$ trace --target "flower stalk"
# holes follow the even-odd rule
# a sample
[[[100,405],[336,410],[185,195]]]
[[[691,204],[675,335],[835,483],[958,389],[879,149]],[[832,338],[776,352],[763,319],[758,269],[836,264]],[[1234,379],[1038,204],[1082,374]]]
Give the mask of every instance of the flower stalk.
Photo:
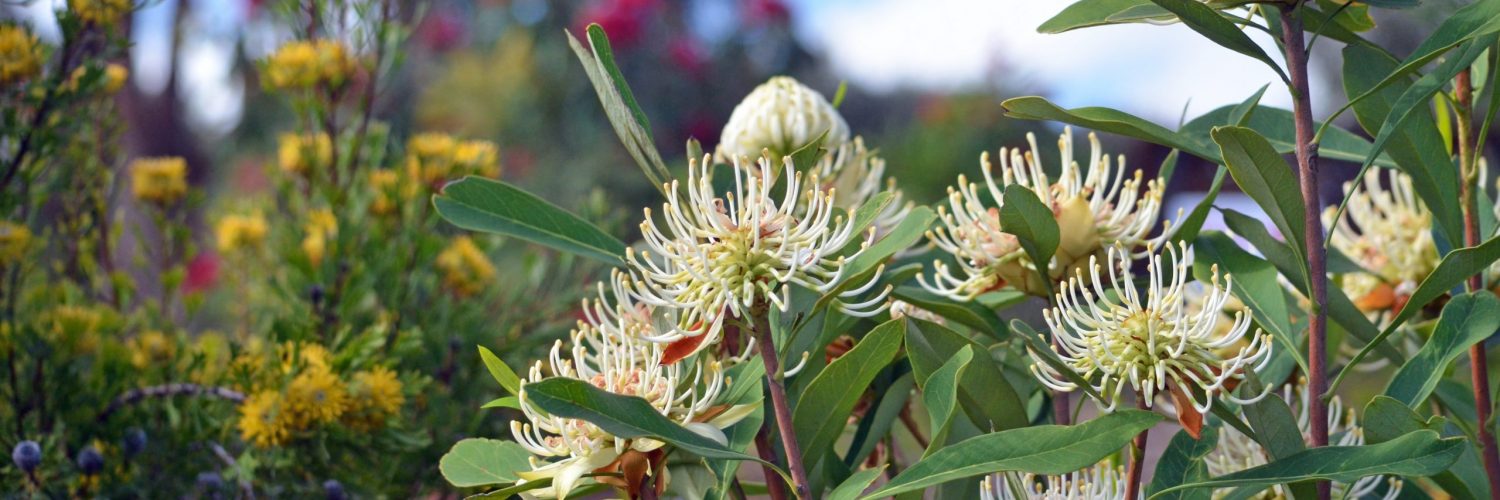
[[[1464,246],[1477,246],[1480,241],[1477,210],[1474,192],[1479,183],[1479,164],[1474,142],[1472,122],[1473,88],[1469,69],[1464,69],[1454,79],[1455,130],[1461,178],[1460,185],[1460,199],[1464,224]],[[1476,441],[1493,497],[1500,498],[1500,451],[1496,447],[1496,438],[1490,422],[1492,410],[1492,400],[1488,375],[1487,353],[1482,341],[1470,347],[1471,379],[1476,406],[1477,437]],[[1467,288],[1470,292],[1484,289],[1482,275],[1476,273],[1467,280]]]
[[[783,382],[784,376],[770,326],[768,304],[762,299],[751,309],[752,331],[765,366],[767,386],[772,402],[775,423],[783,445],[787,468],[792,477],[793,488],[798,498],[811,498],[800,446],[797,442],[790,409]]]
[[[1145,452],[1149,437],[1149,427],[1139,433],[1133,440],[1131,457],[1128,468],[1128,474],[1125,499],[1140,499],[1141,484],[1145,458]],[[1150,411],[1149,401],[1143,393],[1137,392],[1137,408]]]

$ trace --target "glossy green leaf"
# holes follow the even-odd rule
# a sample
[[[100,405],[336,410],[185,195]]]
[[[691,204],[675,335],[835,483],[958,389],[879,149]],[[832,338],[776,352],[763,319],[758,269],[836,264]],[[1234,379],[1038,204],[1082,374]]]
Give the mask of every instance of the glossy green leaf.
[[[1412,409],[1391,397],[1377,395],[1366,405],[1362,417],[1362,427],[1367,444],[1376,444],[1394,439],[1411,432],[1422,430],[1442,431],[1447,423],[1443,417],[1435,416],[1425,420]],[[1489,498],[1488,485],[1473,449],[1469,448],[1455,465],[1447,471],[1432,476],[1431,480],[1454,498]]]
[[[964,479],[999,472],[1013,471],[1052,475],[1069,473],[1093,465],[1132,441],[1135,435],[1161,421],[1162,417],[1154,413],[1140,410],[1120,410],[1074,426],[1042,425],[1002,431],[974,437],[946,447],[912,465],[879,489],[863,498],[873,499],[926,488],[950,481]]]
[[[1382,80],[1363,93],[1353,98],[1350,102],[1356,102],[1373,92],[1378,91],[1416,71],[1451,48],[1471,39],[1500,31],[1500,0],[1479,0],[1460,9],[1441,23],[1436,30]]]
[[[994,312],[973,301],[967,302],[958,302],[931,292],[923,288],[914,286],[899,286],[892,292],[892,296],[918,307],[1002,341],[1009,336],[1009,328]]]
[[[434,196],[433,201],[438,213],[455,226],[465,229],[512,236],[562,251],[592,258],[610,264],[621,264],[626,245],[593,225],[562,209],[532,194],[504,182],[476,177],[466,177],[445,187],[442,194]]]
[[[1035,354],[1050,368],[1078,387],[1083,393],[1097,401],[1103,401],[1103,396],[1096,391],[1091,383],[1062,361],[1047,339],[1024,322],[1018,319],[1013,319],[1011,323],[1013,331],[1026,343],[1030,352]]]
[[[1162,22],[1174,19],[1174,15],[1155,5],[1149,0],[1081,0],[1071,4],[1036,28],[1039,33],[1053,34],[1088,27],[1116,24],[1144,22]]]
[[[532,470],[529,464],[531,453],[514,441],[478,438],[458,440],[440,460],[439,469],[446,480],[455,487],[463,488],[516,482],[518,478],[515,472]]]
[[[893,360],[900,349],[906,332],[906,322],[892,319],[876,327],[849,351],[829,364],[811,382],[796,403],[793,415],[793,426],[807,457],[821,457],[845,429],[849,415],[873,379]]]
[[[908,369],[884,387],[884,391],[877,395],[872,410],[867,412],[856,428],[847,453],[844,458],[845,468],[852,468],[868,457],[875,449],[878,443],[889,434],[890,430],[909,401],[915,382],[913,374]]]
[[[482,405],[481,408],[487,409],[492,408],[505,408],[520,409],[519,397],[514,396],[507,396],[495,399]]]
[[[1422,404],[1436,387],[1438,382],[1446,373],[1447,367],[1461,356],[1473,345],[1483,341],[1500,329],[1500,299],[1487,290],[1457,296],[1444,305],[1436,327],[1431,336],[1416,355],[1400,367],[1385,390],[1385,394],[1413,408]]]
[[[512,369],[495,355],[491,350],[483,346],[478,346],[478,350],[481,358],[487,369],[495,380],[506,390],[513,395],[518,395],[520,390],[520,379]]]
[[[1217,163],[1219,156],[1217,149],[1125,112],[1103,107],[1089,107],[1064,110],[1041,97],[1027,96],[1005,100],[1002,104],[1010,117],[1022,119],[1062,122],[1090,129],[1134,138],[1180,150]]]
[[[683,450],[705,458],[764,461],[731,449],[709,438],[693,432],[668,419],[642,398],[614,394],[593,386],[586,381],[566,378],[552,378],[524,385],[523,389],[528,400],[547,413],[564,418],[577,418],[593,423],[609,434],[626,439],[646,437],[669,443]]]
[[[1216,127],[1232,125],[1253,129],[1269,142],[1279,153],[1286,154],[1293,153],[1295,146],[1295,128],[1292,111],[1263,105],[1258,105],[1241,120],[1236,117],[1241,105],[1231,106],[1226,105],[1199,116],[1183,126],[1179,132],[1194,141],[1212,144],[1211,131]],[[1331,126],[1324,131],[1319,143],[1318,154],[1320,158],[1357,162],[1365,160],[1372,146],[1368,140],[1340,127]],[[1376,164],[1382,166],[1394,166],[1392,160],[1384,155],[1379,155]]]
[[[1306,241],[1304,215],[1304,204],[1298,188],[1300,183],[1294,171],[1265,139],[1253,130],[1247,128],[1230,126],[1217,128],[1210,133],[1220,148],[1225,163],[1237,185],[1261,207],[1291,245],[1294,252],[1301,256]]]
[[[998,366],[989,356],[984,346],[955,331],[934,323],[908,319],[905,345],[908,358],[919,386],[947,360],[968,346],[976,355],[961,375],[959,390],[959,402],[976,428],[983,430],[1002,430],[1025,426],[1028,422],[1025,413],[1025,407],[1019,395],[1003,375]]]
[[[814,306],[814,310],[821,309],[837,299],[839,295],[854,286],[868,283],[875,272],[895,254],[910,247],[920,240],[936,219],[936,215],[930,208],[923,206],[916,206],[888,233],[872,244],[846,263],[844,270],[847,278],[824,294]],[[881,193],[859,209],[856,214],[856,228],[867,228],[879,211],[865,209],[880,200],[879,209],[884,209],[890,202],[890,193]],[[859,242],[850,242],[851,247],[858,248]],[[869,222],[859,223],[868,214]]]
[[[1185,431],[1178,431],[1158,458],[1156,468],[1146,492],[1148,496],[1179,485],[1205,480],[1210,477],[1203,459],[1218,446],[1219,429],[1217,425],[1209,424],[1204,426],[1201,439],[1195,439]],[[1203,490],[1190,490],[1170,493],[1160,498],[1176,500],[1208,500],[1211,496],[1210,492]]]
[[[1015,236],[1034,264],[1041,282],[1046,285],[1050,296],[1051,280],[1047,270],[1050,262],[1059,245],[1060,232],[1051,208],[1041,202],[1034,192],[1019,184],[1011,184],[1005,187],[1003,194],[1003,202],[999,212],[1001,231]]]
[[[724,431],[728,442],[727,447],[733,450],[743,452],[747,449],[764,422],[764,406],[757,408],[742,420]],[[706,499],[723,499],[731,497],[732,484],[736,474],[742,462],[738,460],[708,460],[708,466],[718,479],[717,483],[707,494]]]
[[[596,23],[586,27],[590,47],[586,49],[570,32],[567,37],[570,47],[582,65],[590,81],[612,127],[626,150],[656,188],[666,193],[666,183],[670,181],[671,175],[655,145],[649,122],[637,103],[615,62],[606,34]]]
[[[884,470],[884,466],[866,469],[855,473],[824,497],[827,500],[855,500],[879,477]]]
[[[1187,26],[1220,46],[1261,61],[1276,72],[1283,81],[1290,81],[1278,64],[1236,24],[1230,21],[1217,11],[1198,0],[1152,0],[1157,5],[1173,13]]]
[[[925,384],[921,387],[924,405],[928,411],[930,432],[929,445],[923,454],[925,458],[946,444],[951,422],[958,406],[958,390],[962,375],[975,355],[972,346],[965,346],[925,379]]]
[[[1461,438],[1441,438],[1437,432],[1421,429],[1384,443],[1362,446],[1336,446],[1312,448],[1268,464],[1198,482],[1167,489],[1161,493],[1197,488],[1249,487],[1258,488],[1310,480],[1328,480],[1349,483],[1363,477],[1375,475],[1427,476],[1443,472],[1463,453],[1466,442]]]

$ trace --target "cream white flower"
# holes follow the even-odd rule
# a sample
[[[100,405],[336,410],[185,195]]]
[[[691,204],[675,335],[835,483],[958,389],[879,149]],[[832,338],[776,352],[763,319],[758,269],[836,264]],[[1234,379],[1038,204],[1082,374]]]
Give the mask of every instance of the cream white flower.
[[[562,498],[583,479],[583,475],[611,464],[627,451],[648,452],[662,447],[665,443],[649,439],[625,439],[613,436],[586,420],[556,417],[534,406],[527,396],[526,385],[554,377],[579,379],[612,393],[643,398],[665,416],[694,431],[723,442],[723,430],[754,410],[753,404],[726,408],[718,399],[726,381],[722,363],[705,354],[687,362],[662,365],[664,346],[638,336],[654,328],[654,314],[650,307],[610,306],[600,285],[601,300],[585,303],[586,317],[572,333],[570,344],[558,340],[546,361],[537,361],[521,386],[520,405],[526,421],[511,422],[514,439],[533,454],[530,471],[517,472],[523,482],[552,478],[552,488],[530,492],[537,497]],[[613,279],[618,294],[622,280]]]
[[[1214,397],[1241,403],[1258,400],[1267,393],[1243,401],[1231,393],[1247,370],[1262,368],[1271,359],[1271,337],[1258,331],[1249,336],[1250,318],[1243,310],[1235,313],[1227,330],[1219,328],[1233,279],[1226,275],[1221,286],[1216,265],[1207,287],[1188,286],[1194,252],[1183,243],[1180,250],[1169,245],[1165,263],[1160,252],[1147,255],[1148,282],[1138,291],[1128,250],[1118,246],[1109,250],[1104,267],[1099,265],[1097,257],[1090,257],[1091,281],[1076,277],[1070,279],[1056,296],[1057,306],[1043,311],[1047,323],[1059,346],[1052,348],[1062,361],[1089,383],[1102,399],[1095,402],[1105,411],[1113,411],[1128,386],[1149,401],[1169,390],[1180,391],[1200,413],[1208,411]],[[1033,358],[1032,373],[1046,386],[1066,393],[1079,387],[1047,366],[1036,351],[1028,351]],[[1200,307],[1190,307],[1189,293],[1204,293]],[[1107,275],[1110,286],[1106,289],[1100,274]]]
[[[905,218],[915,205],[911,202],[906,201],[894,178],[885,178],[885,160],[874,151],[867,149],[861,136],[855,137],[853,141],[843,144],[822,157],[812,169],[823,182],[823,189],[840,193],[835,202],[836,207],[851,213],[879,193],[888,192],[892,194],[890,201],[876,218],[874,224],[877,236],[885,235]]]
[[[1035,271],[1036,267],[1014,236],[1001,232],[1000,215],[1005,187],[1015,184],[1032,190],[1045,205],[1051,208],[1061,234],[1056,254],[1047,265],[1047,275],[1052,282],[1064,280],[1086,259],[1113,245],[1121,245],[1138,258],[1147,246],[1158,245],[1170,235],[1170,222],[1160,236],[1148,237],[1158,218],[1165,185],[1154,179],[1146,182],[1142,191],[1143,173],[1138,169],[1127,179],[1123,154],[1115,165],[1102,150],[1096,135],[1089,134],[1091,149],[1086,172],[1075,160],[1071,128],[1066,128],[1058,143],[1062,161],[1058,178],[1048,177],[1039,161],[1035,136],[1028,133],[1029,152],[1004,148],[999,151],[1001,177],[997,183],[988,152],[980,157],[987,190],[960,175],[957,187],[950,187],[948,207],[938,206],[943,226],[927,234],[930,241],[956,259],[960,268],[956,273],[942,262],[934,262],[936,274],[932,282],[919,275],[920,283],[929,290],[959,300],[968,300],[987,291],[1010,286],[1034,295],[1045,295],[1047,287]],[[994,202],[986,205],[983,192]]]
[[[848,125],[837,111],[821,94],[790,77],[776,76],[757,87],[736,106],[723,130],[719,144],[720,152],[730,157],[724,161],[758,157],[767,149],[775,158],[780,158],[811,142],[826,131],[825,147],[837,148],[849,140],[850,132]]]
[[[1350,193],[1344,217],[1329,236],[1332,245],[1371,273],[1351,273],[1340,276],[1341,289],[1364,311],[1368,313],[1396,310],[1438,263],[1439,256],[1432,234],[1432,215],[1415,194],[1410,177],[1394,169],[1383,169],[1386,175],[1382,176],[1379,169],[1370,169],[1357,185],[1353,182],[1346,183],[1345,188]],[[1324,225],[1331,225],[1337,209],[1330,206],[1324,213]],[[1381,185],[1382,177],[1386,179],[1388,187]]]
[[[1267,453],[1261,445],[1227,425],[1220,428],[1218,445],[1204,460],[1210,475],[1217,476],[1236,472],[1268,463]],[[1345,413],[1339,396],[1334,396],[1328,403],[1328,428],[1331,446],[1361,446],[1366,442],[1356,413],[1352,408]],[[1281,397],[1298,410],[1298,427],[1305,436],[1310,434],[1309,399],[1305,378],[1294,384],[1288,384],[1283,388]],[[1339,482],[1332,482],[1333,498],[1365,498],[1378,490],[1382,482],[1383,476],[1370,476],[1359,479],[1351,485]],[[1254,498],[1267,500],[1290,498],[1281,486],[1277,484]],[[1388,500],[1397,498],[1403,483],[1395,477],[1385,480],[1390,486],[1382,498]],[[1214,498],[1227,497],[1229,489],[1215,491]]]
[[[671,194],[663,209],[664,230],[657,225],[648,207],[641,229],[648,250],[638,253],[628,248],[626,258],[638,277],[633,295],[643,303],[658,307],[681,308],[677,330],[654,340],[671,341],[704,334],[699,346],[711,345],[717,338],[727,317],[747,318],[753,306],[770,305],[786,311],[791,285],[803,286],[821,293],[828,292],[844,280],[845,258],[838,253],[856,238],[853,221],[835,213],[835,191],[820,189],[816,175],[806,178],[784,157],[784,196],[777,200],[771,189],[777,182],[777,171],[770,159],[763,157],[747,165],[744,158],[732,166],[735,190],[721,197],[714,195],[709,158],[691,164],[685,200],[675,180],[665,190]],[[836,306],[845,313],[862,316],[874,315],[884,309],[889,286],[871,299],[856,303],[837,302]],[[874,287],[879,271],[870,281],[839,294],[844,298],[856,297]]]
[[[1106,462],[1102,462],[1092,467],[1060,476],[1049,476],[1043,477],[1032,474],[1019,475],[1013,473],[988,475],[981,483],[981,499],[986,500],[1122,500],[1127,497],[1125,471]]]

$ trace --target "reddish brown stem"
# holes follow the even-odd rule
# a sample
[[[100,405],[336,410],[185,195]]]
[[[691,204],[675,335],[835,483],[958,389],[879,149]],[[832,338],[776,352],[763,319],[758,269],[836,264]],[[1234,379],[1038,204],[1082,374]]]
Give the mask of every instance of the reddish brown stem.
[[[790,409],[782,379],[783,375],[778,354],[769,323],[768,309],[763,303],[752,308],[752,333],[755,337],[766,371],[766,380],[772,403],[774,418],[786,457],[786,466],[792,478],[793,488],[798,498],[806,499],[810,497],[809,484],[804,468],[800,446],[797,442]]]
[[[1295,149],[1299,171],[1300,188],[1304,203],[1305,241],[1309,270],[1311,310],[1308,319],[1308,390],[1319,397],[1309,398],[1310,446],[1319,447],[1328,445],[1327,401],[1323,397],[1327,391],[1326,368],[1326,339],[1327,273],[1318,178],[1317,145],[1314,141],[1314,124],[1311,114],[1311,100],[1308,73],[1308,58],[1302,22],[1293,10],[1301,5],[1301,0],[1294,0],[1279,9],[1286,63],[1290,81],[1290,89],[1294,101]],[[1319,500],[1327,500],[1331,497],[1330,482],[1320,481],[1317,486]]]
[[[1147,446],[1149,435],[1149,428],[1138,433],[1132,442],[1132,452],[1127,474],[1126,494],[1125,498],[1130,499],[1140,498],[1141,485],[1145,458],[1145,450]],[[1145,397],[1137,393],[1137,407],[1143,410],[1150,410]]]
[[[776,471],[769,465],[761,464],[768,495],[772,500],[786,500],[786,491],[784,482]],[[778,458],[773,447],[768,426],[762,425],[755,437],[755,444],[759,458],[766,462],[777,462]]]
[[[1464,221],[1464,234],[1465,246],[1478,246],[1480,238],[1474,193],[1478,182],[1478,166],[1471,119],[1473,91],[1470,72],[1467,68],[1456,76],[1454,83],[1454,98],[1456,110],[1456,138],[1461,174],[1460,195]],[[1483,341],[1470,347],[1472,389],[1475,400],[1478,433],[1476,441],[1491,489],[1491,498],[1500,499],[1500,450],[1497,450],[1495,435],[1490,422],[1492,403],[1488,373],[1487,353]],[[1482,275],[1476,274],[1468,278],[1467,287],[1471,292],[1484,289]]]

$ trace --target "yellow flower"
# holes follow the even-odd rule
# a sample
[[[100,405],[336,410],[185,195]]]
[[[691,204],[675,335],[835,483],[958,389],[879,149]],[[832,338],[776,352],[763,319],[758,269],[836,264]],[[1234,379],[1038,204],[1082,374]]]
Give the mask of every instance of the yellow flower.
[[[282,134],[279,138],[278,157],[281,170],[287,173],[299,175],[307,175],[330,164],[332,156],[332,143],[327,133],[315,133],[302,135],[292,134]]]
[[[210,384],[217,383],[224,371],[230,350],[228,342],[223,335],[215,331],[209,330],[199,334],[192,349],[195,356],[202,360],[189,376],[194,382],[202,384]]]
[[[498,147],[492,142],[480,140],[470,140],[459,143],[453,150],[452,157],[454,169],[453,176],[475,174],[492,178],[500,176],[500,169]]]
[[[140,158],[133,161],[130,167],[132,179],[132,191],[137,199],[162,205],[169,205],[177,201],[187,193],[186,173],[187,165],[181,157],[159,157],[157,158]]]
[[[104,316],[100,309],[75,305],[61,305],[50,310],[45,320],[49,325],[49,340],[76,354],[89,353],[98,349],[99,329],[104,321]]]
[[[150,330],[139,334],[129,342],[129,347],[132,364],[138,368],[145,368],[152,365],[156,365],[171,361],[176,351],[176,345],[174,339],[159,330]]]
[[[407,164],[409,178],[422,182],[424,185],[433,186],[448,179],[453,168],[453,155],[457,142],[449,135],[437,133],[423,133],[412,136],[408,141]]]
[[[320,265],[326,252],[328,238],[337,234],[338,226],[337,219],[329,209],[318,209],[311,211],[308,215],[308,222],[306,228],[306,234],[301,245],[305,254],[314,266]]]
[[[268,231],[267,223],[261,215],[257,213],[250,215],[229,215],[222,218],[216,227],[218,249],[222,252],[231,252],[260,245],[264,240]]]
[[[321,424],[335,421],[348,409],[349,401],[347,390],[344,384],[331,370],[321,367],[309,367],[296,376],[288,386],[286,395],[287,405],[297,427],[301,428],[313,424]]]
[[[8,221],[0,221],[0,265],[6,265],[18,261],[24,257],[30,242],[32,234],[26,226]]]
[[[348,51],[339,41],[326,40],[296,41],[285,44],[268,58],[265,65],[265,83],[268,88],[283,90],[303,90],[321,86],[337,88],[343,85],[354,71],[355,61]]]
[[[309,342],[283,342],[279,347],[277,353],[281,362],[282,373],[291,373],[295,370],[321,369],[326,370],[331,367],[331,353],[322,345]]]
[[[384,425],[386,418],[399,412],[404,400],[401,383],[394,372],[384,367],[377,367],[355,373],[349,391],[351,398],[351,407],[345,419],[355,428],[366,430],[378,428]]]
[[[130,72],[123,65],[115,63],[111,63],[105,66],[104,85],[104,90],[108,93],[112,94],[119,91],[123,87],[127,80]]]
[[[24,81],[40,74],[43,60],[42,48],[40,42],[27,28],[16,25],[6,24],[0,26],[0,85]]]
[[[244,441],[263,448],[277,446],[285,442],[288,437],[291,420],[290,415],[279,392],[272,390],[263,390],[250,395],[239,407],[240,418],[237,426]]]
[[[462,236],[454,239],[450,245],[437,256],[436,265],[442,271],[444,284],[456,294],[462,297],[479,293],[487,282],[491,280],[495,273],[495,268],[488,258],[468,236]]]
[[[131,0],[69,0],[68,4],[70,10],[86,23],[104,26],[114,25],[123,15],[131,10],[132,6]]]
[[[371,190],[375,193],[369,207],[371,215],[382,216],[394,214],[397,209],[395,201],[397,195],[396,191],[400,180],[399,173],[394,170],[378,170],[371,173],[369,180]]]

